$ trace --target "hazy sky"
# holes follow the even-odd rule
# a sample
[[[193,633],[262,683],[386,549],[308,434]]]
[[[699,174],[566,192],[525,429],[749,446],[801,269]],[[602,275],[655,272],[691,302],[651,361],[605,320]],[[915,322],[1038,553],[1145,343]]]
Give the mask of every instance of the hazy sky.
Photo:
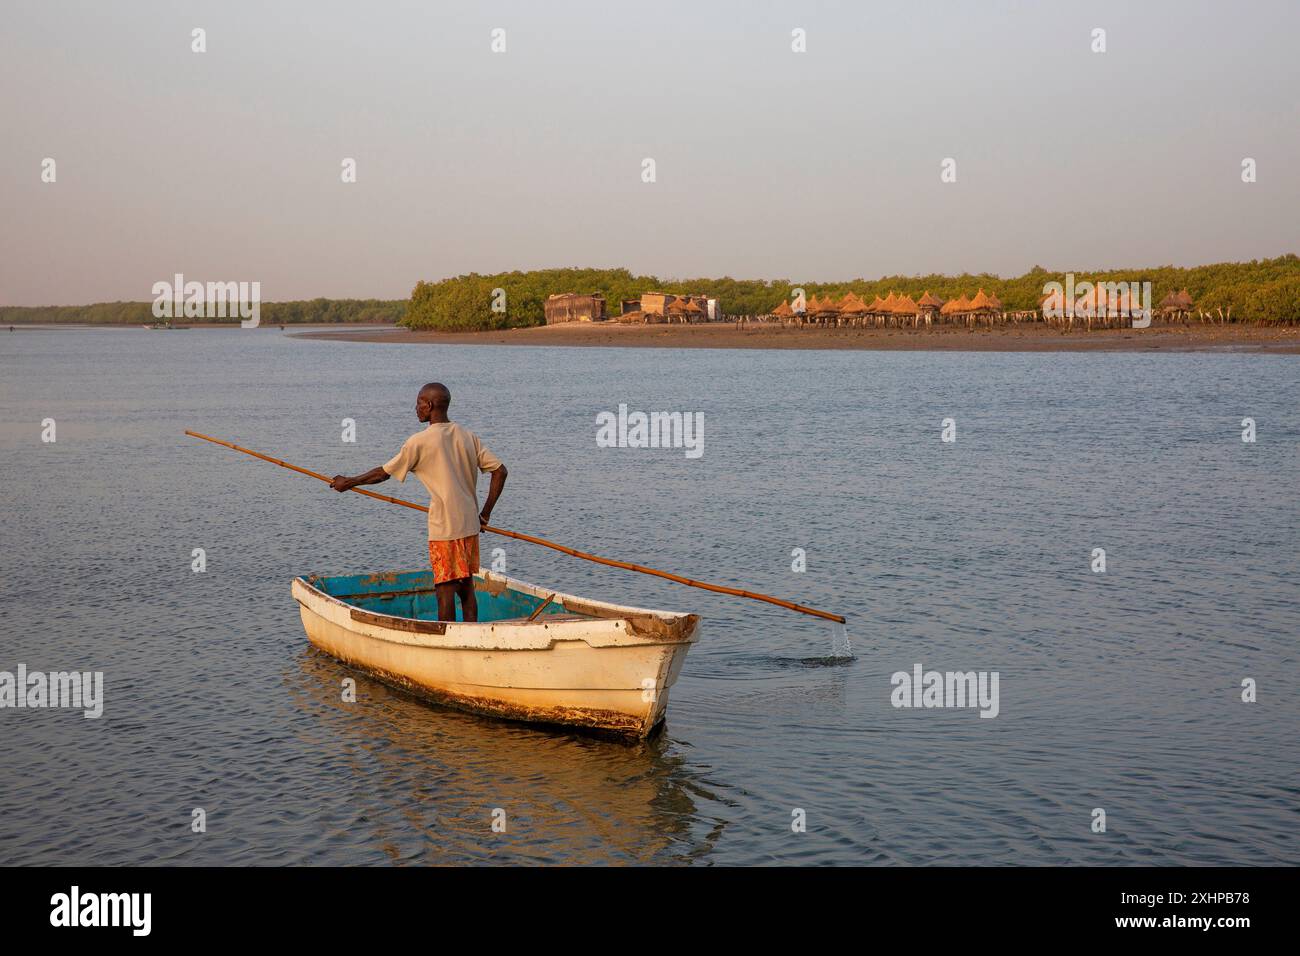
[[[151,284],[183,271],[187,279],[261,281],[263,299],[406,296],[418,278],[558,266],[620,266],[665,277],[729,275],[811,281],[963,270],[1018,274],[1036,263],[1055,270],[1242,260],[1300,250],[1299,1],[1208,2],[612,2],[141,2],[5,0],[0,18],[0,304],[60,304],[151,299]],[[342,158],[356,158],[358,182],[340,182]],[[506,29],[507,53],[490,52],[492,28]],[[957,160],[957,183],[939,181],[944,157]],[[1257,160],[1258,182],[1241,182],[1242,158]],[[206,29],[207,53],[191,53],[192,28]],[[1106,28],[1107,53],[1091,52],[1093,27]],[[791,30],[807,30],[807,53],[791,52]],[[642,158],[656,159],[657,183],[641,182]],[[57,183],[41,182],[43,158],[57,160]]]

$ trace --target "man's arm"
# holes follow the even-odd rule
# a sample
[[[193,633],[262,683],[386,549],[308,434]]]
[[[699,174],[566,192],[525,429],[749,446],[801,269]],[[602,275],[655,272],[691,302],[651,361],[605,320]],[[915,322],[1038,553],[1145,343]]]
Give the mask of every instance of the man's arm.
[[[502,464],[492,471],[489,490],[480,515],[481,528],[489,523],[492,511],[504,487],[508,473],[506,466]]]
[[[336,475],[330,483],[331,488],[339,492],[344,492],[358,485],[378,484],[389,479],[389,475],[381,465],[363,474],[352,477]]]

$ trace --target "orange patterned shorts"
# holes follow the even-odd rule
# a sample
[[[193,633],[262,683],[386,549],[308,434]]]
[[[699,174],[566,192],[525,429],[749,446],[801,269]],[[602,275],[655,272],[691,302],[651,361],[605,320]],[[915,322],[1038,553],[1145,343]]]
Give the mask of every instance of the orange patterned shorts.
[[[435,584],[462,579],[473,575],[479,571],[479,535],[475,534],[460,539],[441,541],[429,540],[429,553]]]

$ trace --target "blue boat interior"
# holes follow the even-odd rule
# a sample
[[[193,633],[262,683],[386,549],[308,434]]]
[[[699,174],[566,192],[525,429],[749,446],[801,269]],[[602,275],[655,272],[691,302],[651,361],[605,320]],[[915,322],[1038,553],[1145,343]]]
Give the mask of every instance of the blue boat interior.
[[[434,621],[439,619],[432,571],[411,571],[323,577],[315,575],[305,576],[303,580],[315,588],[352,606],[374,613]],[[495,594],[485,589],[482,577],[476,574],[475,585],[479,622],[514,620],[530,616],[546,599],[506,587]],[[563,614],[571,619],[575,612],[565,610],[557,600],[548,605],[537,618]],[[456,601],[456,620],[462,620],[460,602]]]

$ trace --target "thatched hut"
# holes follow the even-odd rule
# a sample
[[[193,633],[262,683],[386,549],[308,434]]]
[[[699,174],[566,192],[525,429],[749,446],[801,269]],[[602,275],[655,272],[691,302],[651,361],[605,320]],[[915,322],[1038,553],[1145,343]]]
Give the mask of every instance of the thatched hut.
[[[1194,302],[1188,291],[1184,289],[1178,292],[1172,291],[1165,296],[1157,306],[1158,313],[1166,320],[1176,319],[1185,320],[1190,316],[1194,308]]]
[[[1039,298],[1038,304],[1042,319],[1049,325],[1069,325],[1072,304],[1066,297],[1064,291],[1053,291],[1045,294]]]
[[[1099,297],[1099,289],[1095,286],[1091,291],[1077,296],[1072,304],[1072,310],[1077,318],[1089,319],[1098,314],[1099,298],[1104,303],[1104,290]]]
[[[881,300],[879,313],[877,315],[877,326],[883,326],[891,324],[895,321],[895,312],[898,301],[898,298],[892,289],[882,301]]]
[[[877,294],[872,301],[866,308],[866,315],[863,322],[870,322],[878,325],[884,312],[884,300]]]
[[[928,327],[939,316],[944,302],[926,290],[921,298],[917,300],[918,314],[918,325],[922,320]]]
[[[967,317],[971,311],[971,304],[964,294],[948,301],[941,309],[941,313],[951,321],[966,321]]]
[[[790,306],[787,301],[783,299],[772,311],[771,315],[780,320],[783,325],[794,318],[796,314]]]
[[[1107,325],[1115,327],[1128,325],[1132,317],[1141,313],[1140,296],[1135,297],[1129,289],[1118,292],[1116,296],[1106,302],[1106,310],[1103,315]]]
[[[1136,307],[1127,291],[1117,290],[1112,296],[1104,284],[1099,283],[1088,292],[1076,297],[1073,306],[1073,319],[1083,323],[1086,328],[1101,327],[1106,328],[1117,327],[1127,324],[1132,309]],[[1075,322],[1067,320],[1066,324],[1071,327]]]
[[[828,325],[834,322],[839,313],[838,304],[828,295],[817,301],[815,309],[810,305],[809,311],[820,324]]]
[[[1031,310],[1012,310],[994,293],[988,293],[988,301],[994,312],[993,320],[1001,323],[1012,322],[1018,324],[1022,320],[1033,320],[1037,315],[1037,309]]]
[[[701,294],[676,294],[657,292],[646,292],[641,295],[639,302],[639,310],[649,315],[662,315],[666,321],[694,321],[697,315],[702,322],[705,318],[713,318],[721,315],[717,300]],[[633,304],[630,299],[624,306],[624,310],[628,312],[628,305]],[[697,308],[687,308],[692,304]]]
[[[981,287],[974,298],[970,300],[969,305],[970,310],[968,319],[971,324],[986,322],[991,326],[997,311],[994,307],[992,302]]]
[[[894,311],[900,326],[910,320],[915,326],[919,321],[919,306],[909,295],[904,294],[895,301]]]
[[[839,315],[841,320],[850,325],[855,325],[862,321],[867,312],[867,305],[861,298],[853,292],[849,292],[841,300],[839,304]]]

